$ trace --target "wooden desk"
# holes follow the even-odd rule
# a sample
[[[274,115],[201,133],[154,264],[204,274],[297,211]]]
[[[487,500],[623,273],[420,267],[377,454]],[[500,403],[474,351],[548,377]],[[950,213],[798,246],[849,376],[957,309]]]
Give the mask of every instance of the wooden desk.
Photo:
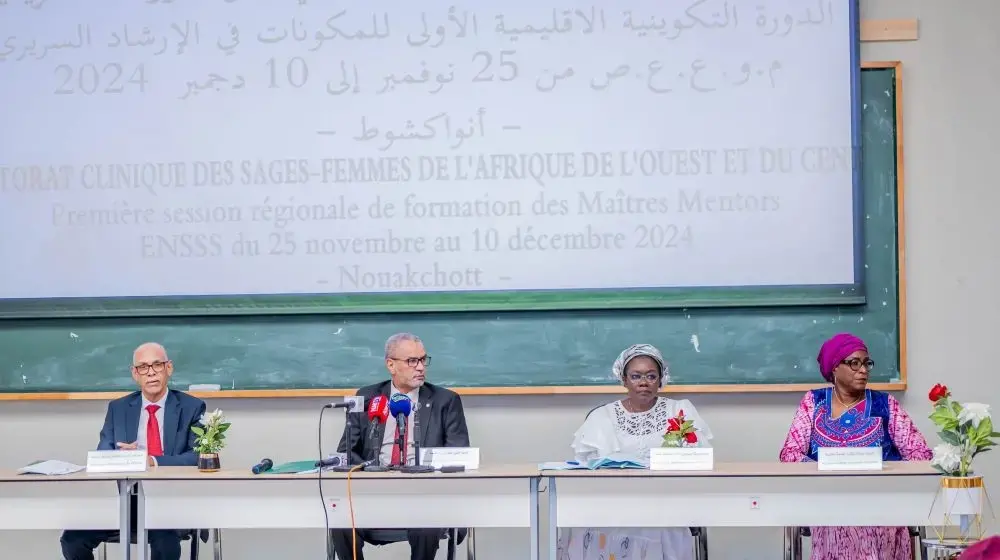
[[[77,473],[59,476],[31,475],[21,475],[12,470],[0,470],[0,530],[46,530],[91,529],[127,531],[129,522],[127,482],[125,474],[97,474]],[[123,547],[123,560],[128,560],[130,556],[129,547]]]
[[[317,475],[254,475],[247,470],[225,470],[214,473],[201,473],[189,467],[161,467],[130,475],[130,481],[138,482],[139,503],[137,517],[140,538],[145,539],[144,529],[171,528],[323,528],[327,526],[324,505],[331,529],[352,527],[349,492],[353,502],[355,528],[420,528],[505,527],[528,528],[531,532],[531,560],[537,560],[539,552],[538,486],[539,472],[536,465],[490,466],[462,473],[405,474],[397,472],[374,473],[352,472],[349,487],[346,473],[323,472],[323,499],[321,503]]]
[[[556,560],[557,527],[667,527],[708,526],[723,527],[791,526],[924,526],[941,517],[940,507],[931,512],[940,477],[926,462],[886,462],[882,472],[818,472],[816,463],[716,463],[715,470],[706,472],[674,472],[639,470],[543,471],[541,476],[546,479],[549,504],[549,559]]]

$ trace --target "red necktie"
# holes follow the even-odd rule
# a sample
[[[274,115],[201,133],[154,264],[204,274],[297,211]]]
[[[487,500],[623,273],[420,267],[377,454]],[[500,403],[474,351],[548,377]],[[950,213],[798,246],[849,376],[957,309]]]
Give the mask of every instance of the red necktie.
[[[150,456],[163,456],[163,451],[160,436],[160,432],[158,420],[155,413],[160,409],[160,405],[151,404],[146,407],[148,413],[147,432],[146,437],[147,451]]]
[[[404,462],[401,458],[402,454],[398,442],[400,434],[399,426],[397,423],[393,440],[392,454],[391,455],[390,464],[394,466],[401,466]],[[409,426],[407,417],[407,425]]]

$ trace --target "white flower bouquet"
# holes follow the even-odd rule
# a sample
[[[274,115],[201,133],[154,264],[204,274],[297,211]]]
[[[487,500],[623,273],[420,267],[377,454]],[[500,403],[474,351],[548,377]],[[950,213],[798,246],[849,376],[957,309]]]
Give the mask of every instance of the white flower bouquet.
[[[937,383],[928,394],[933,406],[930,418],[939,430],[938,434],[943,442],[934,448],[931,465],[944,475],[955,477],[968,477],[972,472],[972,461],[977,455],[990,449],[996,445],[994,438],[1000,437],[1000,433],[994,431],[989,405],[979,403],[960,403],[951,399],[951,394],[947,387]]]
[[[217,454],[225,447],[225,434],[232,424],[225,421],[225,418],[221,410],[217,409],[212,412],[203,414],[199,422],[201,426],[192,426],[191,429],[196,436],[195,446],[194,450],[201,454]]]

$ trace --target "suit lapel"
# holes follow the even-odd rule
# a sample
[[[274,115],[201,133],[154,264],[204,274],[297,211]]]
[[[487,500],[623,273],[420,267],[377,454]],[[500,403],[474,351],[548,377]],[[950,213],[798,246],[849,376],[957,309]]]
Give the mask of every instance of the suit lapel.
[[[418,405],[419,409],[415,414],[419,414],[420,432],[420,437],[419,442],[422,447],[434,447],[428,444],[428,435],[431,422],[433,404],[430,389],[423,385],[418,392]]]
[[[178,398],[170,392],[167,397],[164,409],[164,418],[163,435],[164,433],[163,450],[165,455],[171,455],[176,454],[175,450],[176,438],[178,434],[178,429],[180,413],[180,402]]]
[[[125,434],[124,443],[132,443],[138,440],[138,425],[141,412],[141,406],[142,400],[141,393],[137,393],[129,400],[126,408],[124,432]]]

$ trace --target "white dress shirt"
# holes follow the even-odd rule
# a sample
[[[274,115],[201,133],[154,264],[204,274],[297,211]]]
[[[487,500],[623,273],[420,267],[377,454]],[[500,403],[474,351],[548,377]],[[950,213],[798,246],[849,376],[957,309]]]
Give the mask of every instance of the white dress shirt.
[[[394,442],[395,431],[397,424],[396,419],[390,415],[386,421],[380,454],[380,464],[386,466],[390,464]],[[407,453],[405,464],[413,464],[415,458],[413,444],[413,414],[418,408],[418,400],[419,388],[405,395],[412,401],[412,410],[411,414],[408,418],[407,433]],[[391,383],[391,387],[389,398],[396,394],[403,393]]]
[[[144,449],[148,450],[147,433],[147,427],[149,420],[149,416],[147,408],[150,404],[154,404],[160,407],[156,412],[156,419],[158,423],[161,446],[165,446],[164,435],[164,415],[165,405],[169,392],[156,402],[149,401],[143,395],[138,425],[136,445],[138,449]],[[166,449],[164,448],[164,454],[166,454]]]

